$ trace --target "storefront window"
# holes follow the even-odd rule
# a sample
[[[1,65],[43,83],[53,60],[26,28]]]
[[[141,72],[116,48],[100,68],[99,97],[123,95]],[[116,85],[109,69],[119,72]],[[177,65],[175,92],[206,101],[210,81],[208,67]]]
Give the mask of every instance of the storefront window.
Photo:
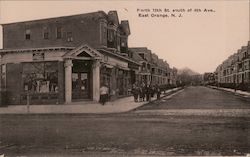
[[[34,63],[24,63],[23,66],[23,71],[22,75],[23,83],[23,91],[30,91],[36,93],[41,93],[58,92],[58,77],[57,62],[36,62]]]
[[[111,70],[111,69],[104,66],[101,68],[101,84],[108,84],[106,85],[110,86]]]

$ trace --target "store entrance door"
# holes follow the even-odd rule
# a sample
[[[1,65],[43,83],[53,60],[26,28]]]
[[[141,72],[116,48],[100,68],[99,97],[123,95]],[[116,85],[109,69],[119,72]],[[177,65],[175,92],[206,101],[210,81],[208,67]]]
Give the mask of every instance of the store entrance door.
[[[72,98],[73,100],[90,99],[91,95],[90,94],[91,89],[90,84],[90,76],[91,70],[90,72],[92,62],[91,61],[73,60],[72,77]]]
[[[88,99],[90,98],[89,77],[89,73],[77,72],[79,73],[72,73],[72,99]]]

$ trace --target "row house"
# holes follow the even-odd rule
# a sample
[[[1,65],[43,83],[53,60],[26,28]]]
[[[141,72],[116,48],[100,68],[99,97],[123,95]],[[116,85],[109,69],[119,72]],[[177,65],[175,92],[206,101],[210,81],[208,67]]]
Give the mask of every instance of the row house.
[[[177,72],[177,68],[170,68],[168,63],[162,59],[159,58],[156,54],[151,52],[151,50],[150,50],[145,47],[132,47],[128,49],[131,53],[134,60],[141,64],[135,81],[139,83],[139,84],[143,82],[147,84],[158,85],[176,85]]]
[[[215,73],[217,80],[218,83],[221,84],[241,84],[243,85],[250,84],[250,41],[249,41],[247,46],[242,46],[237,52],[230,56],[221,64],[217,67]]]
[[[176,86],[177,84],[177,80],[178,82],[177,77],[177,72],[178,72],[177,68],[173,67],[172,69],[171,67],[168,75],[170,76],[168,80],[168,82],[171,86],[172,85]]]
[[[83,101],[88,100],[99,101],[100,95],[100,85],[105,84],[109,86],[111,98],[115,98],[128,95],[132,85],[135,81],[135,77],[139,70],[141,64],[132,59],[131,53],[128,49],[128,38],[130,34],[129,22],[125,20],[119,21],[118,16],[116,11],[110,11],[106,13],[102,11],[97,12],[45,19],[5,24],[2,24],[3,32],[3,48],[0,52],[0,66],[1,79],[0,83],[2,98],[6,98],[6,104],[25,104],[29,99],[31,104],[64,103],[69,103],[73,101]]]
[[[215,73],[211,72],[207,72],[203,74],[203,84],[208,85],[213,85],[215,83],[215,79],[216,79]]]
[[[137,47],[135,48],[129,48],[130,53],[131,51],[132,57],[133,59],[137,61],[137,62],[141,64],[141,65],[137,74],[138,76],[136,82],[138,82],[143,83],[141,82],[147,83],[151,82],[151,66],[152,68],[151,55],[152,55],[151,50],[150,50],[145,47]]]

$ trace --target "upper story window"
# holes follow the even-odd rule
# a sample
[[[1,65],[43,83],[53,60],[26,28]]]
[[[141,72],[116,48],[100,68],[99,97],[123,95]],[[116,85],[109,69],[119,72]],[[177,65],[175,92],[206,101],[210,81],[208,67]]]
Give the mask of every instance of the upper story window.
[[[47,27],[44,27],[43,32],[43,38],[45,39],[49,39],[49,32]]]
[[[108,35],[107,31],[107,27],[106,23],[102,22],[100,24],[100,43],[104,45],[107,45],[107,33]]]
[[[121,47],[127,47],[127,38],[125,37],[121,37]]]
[[[57,39],[61,39],[62,37],[62,26],[61,28],[60,26],[56,28],[56,37]]]
[[[143,53],[139,53],[139,54],[141,58],[146,59],[143,57],[145,57]]]
[[[118,33],[117,35],[117,48],[119,52],[120,50],[120,37]]]
[[[67,32],[67,40],[68,42],[72,42],[73,40],[73,36],[72,32]]]
[[[115,37],[114,30],[109,29],[108,32],[108,40],[109,42],[113,42],[114,40],[114,35]]]
[[[247,52],[244,52],[244,58],[247,57]]]
[[[30,29],[26,29],[25,32],[25,38],[26,40],[30,40],[31,38],[31,33]]]

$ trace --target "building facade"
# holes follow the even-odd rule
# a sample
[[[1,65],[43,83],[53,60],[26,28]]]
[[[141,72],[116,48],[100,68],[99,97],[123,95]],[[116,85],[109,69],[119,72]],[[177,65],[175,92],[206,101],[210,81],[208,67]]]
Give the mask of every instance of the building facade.
[[[158,58],[158,56],[145,47],[139,48],[128,48],[128,39],[130,32],[129,22],[125,19],[120,22],[116,11],[110,11],[106,13],[102,11],[97,12],[29,21],[5,24],[2,24],[3,30],[3,48],[0,52],[0,67],[1,79],[0,83],[1,95],[1,104],[15,105],[24,104],[60,104],[65,103],[69,104],[73,101],[84,101],[86,100],[99,101],[100,97],[100,87],[104,85],[108,86],[109,90],[110,99],[115,99],[121,97],[131,95],[132,84],[142,82],[161,85],[176,85],[176,79],[177,71],[175,68],[171,69],[166,61]]]
[[[132,83],[132,78],[139,69],[139,64],[129,57],[127,40],[130,34],[130,30],[128,21],[123,21],[119,22],[118,16],[116,11],[111,11],[107,13],[100,11],[97,12],[70,16],[15,23],[7,24],[3,24],[3,48],[0,52],[1,56],[1,86],[2,100],[4,94],[5,103],[18,105],[27,103],[28,98],[31,104],[64,103],[69,103],[73,101],[86,100],[90,100],[99,101],[99,90],[101,85],[106,84],[110,90],[111,99],[130,94]]]
[[[216,79],[215,73],[209,72],[207,72],[203,74],[203,84],[206,85],[215,85]]]
[[[222,86],[229,87],[241,86],[243,88],[248,88],[250,84],[250,41],[248,41],[248,45],[246,46],[242,46],[237,52],[230,56],[221,64],[216,68],[215,74],[217,83]]]
[[[175,68],[170,68],[168,63],[162,59],[161,59],[154,53],[152,53],[152,51],[145,47],[132,47],[134,48],[129,48],[130,52],[131,50],[132,58],[141,64],[139,72],[137,74],[136,80],[140,85],[143,81],[145,84],[160,85],[158,86],[171,85],[176,85],[177,73],[177,69]]]

